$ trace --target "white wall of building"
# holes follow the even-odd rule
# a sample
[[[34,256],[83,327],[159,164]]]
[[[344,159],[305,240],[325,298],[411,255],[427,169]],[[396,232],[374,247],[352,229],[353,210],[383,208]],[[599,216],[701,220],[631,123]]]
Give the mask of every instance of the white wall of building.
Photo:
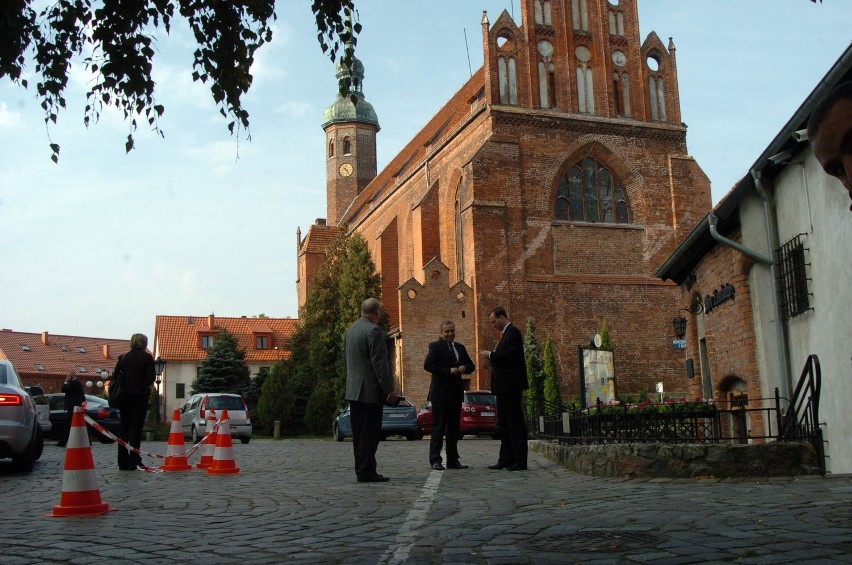
[[[779,238],[782,244],[800,233],[804,233],[804,245],[807,250],[810,299],[813,310],[794,317],[787,324],[790,361],[796,381],[809,353],[818,355],[822,371],[822,392],[820,402],[820,419],[824,424],[828,472],[852,474],[852,410],[848,407],[852,397],[852,287],[849,282],[852,271],[852,214],[848,195],[839,182],[824,173],[808,147],[794,159],[804,164],[790,163],[775,181]]]

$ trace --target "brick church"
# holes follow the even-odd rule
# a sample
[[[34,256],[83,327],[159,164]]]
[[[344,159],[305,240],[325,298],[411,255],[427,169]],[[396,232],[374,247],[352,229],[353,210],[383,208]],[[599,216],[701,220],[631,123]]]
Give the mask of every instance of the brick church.
[[[399,390],[417,406],[426,400],[430,379],[422,367],[428,343],[438,338],[440,321],[451,318],[457,325],[457,338],[472,352],[492,348],[499,337],[486,321],[491,308],[504,305],[512,321],[524,332],[528,317],[534,318],[540,344],[549,336],[553,342],[563,399],[574,400],[579,389],[578,350],[607,321],[613,350],[618,393],[653,392],[660,381],[667,392],[688,391],[682,351],[673,350],[673,320],[682,306],[678,286],[655,278],[654,272],[711,207],[710,181],[686,150],[686,127],[681,121],[675,48],[671,40],[665,45],[654,32],[640,43],[637,0],[520,0],[520,25],[504,10],[492,23],[484,12],[481,21],[484,64],[381,171],[377,171],[376,138],[380,128],[376,112],[363,95],[364,64],[357,60],[351,70],[357,104],[340,97],[324,113],[328,217],[313,224],[304,238],[298,233],[298,293],[300,308],[304,303],[314,274],[323,261],[325,245],[345,226],[365,237],[382,279],[382,301],[391,321],[392,360]],[[490,373],[480,362],[466,385],[468,389],[489,389]],[[338,76],[351,71],[338,64]]]

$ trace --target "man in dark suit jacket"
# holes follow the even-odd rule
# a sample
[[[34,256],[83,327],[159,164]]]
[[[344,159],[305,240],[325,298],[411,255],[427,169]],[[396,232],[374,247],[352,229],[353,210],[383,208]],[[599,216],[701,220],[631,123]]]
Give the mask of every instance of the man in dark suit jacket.
[[[460,424],[461,410],[464,394],[462,375],[472,373],[476,367],[461,343],[455,342],[455,324],[448,320],[441,324],[441,339],[430,343],[427,356],[424,362],[424,369],[432,374],[429,396],[432,406],[432,429],[429,454],[429,459],[432,469],[441,471],[445,469],[442,463],[441,453],[444,435],[446,434],[447,469],[464,469],[469,466],[460,463],[457,445],[460,438]]]
[[[523,390],[528,388],[522,333],[508,319],[506,310],[502,307],[496,307],[489,315],[489,321],[496,330],[501,332],[501,338],[494,351],[481,351],[479,355],[489,360],[492,370],[492,382],[491,391],[496,395],[497,405],[498,426],[501,436],[500,454],[496,464],[489,466],[489,469],[507,469],[514,471],[527,469],[527,431],[523,405]]]
[[[383,403],[395,403],[397,399],[389,364],[385,333],[378,325],[382,305],[374,298],[368,298],[361,304],[361,317],[347,329],[344,340],[344,357],[346,369],[346,384],[345,399],[349,401],[356,475],[358,482],[387,482],[388,478],[376,472],[377,466],[375,455],[381,438]]]
[[[85,395],[82,383],[77,378],[76,372],[70,371],[67,376],[61,387],[61,391],[65,394],[64,399],[64,406],[66,413],[66,418],[67,426],[63,436],[57,444],[57,445],[65,447],[69,438],[70,430],[74,408],[81,405],[85,402]]]

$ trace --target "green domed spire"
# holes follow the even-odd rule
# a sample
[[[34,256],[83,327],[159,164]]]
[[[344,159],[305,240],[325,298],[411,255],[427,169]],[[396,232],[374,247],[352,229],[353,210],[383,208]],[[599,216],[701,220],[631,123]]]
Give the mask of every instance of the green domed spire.
[[[362,86],[364,75],[364,65],[353,54],[351,71],[343,63],[342,57],[336,64],[336,76],[339,82],[351,76],[351,95],[355,97],[357,102],[353,103],[351,97],[338,94],[337,100],[324,111],[322,127],[324,128],[335,123],[348,123],[355,122],[364,123],[376,126],[376,130],[380,130],[377,116],[371,104],[365,100],[362,90]]]

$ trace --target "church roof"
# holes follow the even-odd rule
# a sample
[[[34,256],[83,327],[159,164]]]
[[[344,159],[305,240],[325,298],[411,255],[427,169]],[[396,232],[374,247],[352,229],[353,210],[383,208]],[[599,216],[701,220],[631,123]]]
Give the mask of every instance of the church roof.
[[[325,253],[326,248],[337,238],[341,231],[341,227],[316,224],[311,226],[300,247],[299,251],[299,255],[307,253]]]
[[[372,208],[372,203],[378,201],[399,186],[407,176],[419,168],[427,157],[453,135],[463,123],[485,105],[484,88],[484,66],[480,68],[449,100],[358,196],[344,215],[342,221],[351,222]]]

